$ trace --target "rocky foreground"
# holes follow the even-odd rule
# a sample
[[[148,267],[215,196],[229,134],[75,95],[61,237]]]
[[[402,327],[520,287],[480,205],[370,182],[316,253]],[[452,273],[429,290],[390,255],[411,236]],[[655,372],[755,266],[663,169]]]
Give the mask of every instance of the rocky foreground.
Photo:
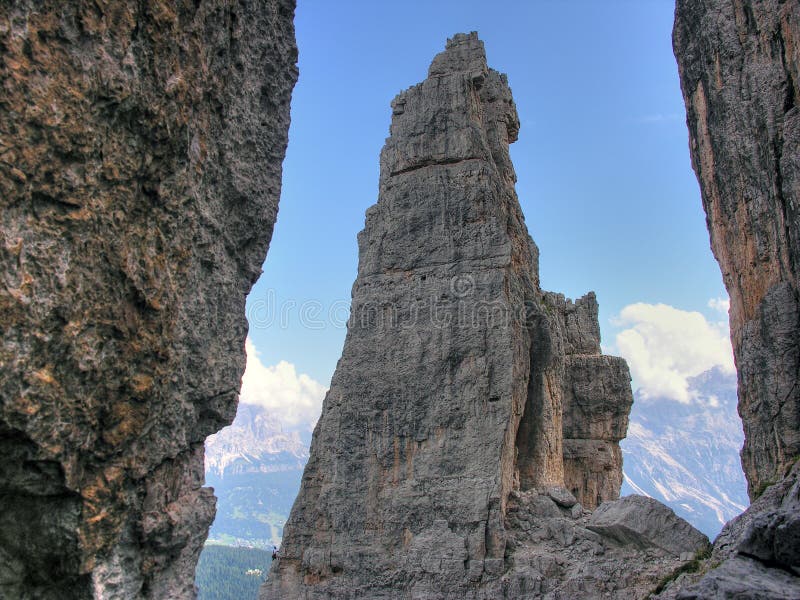
[[[601,355],[596,300],[593,292],[574,302],[539,288],[538,250],[527,232],[514,188],[516,178],[507,148],[518,138],[519,122],[506,76],[488,68],[482,43],[475,33],[456,35],[432,62],[427,79],[394,98],[390,135],[381,154],[380,196],[359,236],[359,264],[346,343],[315,431],[301,489],[286,527],[280,554],[261,593],[261,599],[359,598],[474,599],[561,597],[640,597],[708,546],[708,539],[659,503],[639,497],[617,500],[623,475],[619,440],[625,436],[632,399],[629,370],[623,359]]]

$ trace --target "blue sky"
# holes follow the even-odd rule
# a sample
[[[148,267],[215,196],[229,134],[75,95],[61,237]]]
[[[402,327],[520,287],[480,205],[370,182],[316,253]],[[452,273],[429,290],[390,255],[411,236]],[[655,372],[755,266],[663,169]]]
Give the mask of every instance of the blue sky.
[[[635,319],[665,319],[667,329],[649,338],[651,353],[665,341],[683,335],[670,329],[678,314],[665,310],[629,310],[620,317],[626,307],[667,305],[681,312],[697,311],[726,336],[724,311],[708,300],[727,297],[710,249],[698,186],[690,165],[684,107],[671,48],[673,2],[659,0],[615,1],[614,2],[541,2],[299,0],[296,18],[300,76],[292,101],[291,125],[280,212],[263,274],[249,298],[250,337],[264,366],[287,362],[326,388],[342,349],[349,292],[357,271],[356,233],[363,227],[364,211],[377,200],[378,156],[390,125],[390,102],[398,92],[424,79],[432,57],[457,32],[477,30],[487,49],[489,66],[507,73],[522,123],[519,141],[510,148],[518,177],[517,190],[531,235],[539,246],[543,288],[577,297],[589,290],[596,290],[601,309],[601,329],[606,347],[616,350],[615,339],[644,323]],[[645,321],[640,333],[646,338],[651,324]]]

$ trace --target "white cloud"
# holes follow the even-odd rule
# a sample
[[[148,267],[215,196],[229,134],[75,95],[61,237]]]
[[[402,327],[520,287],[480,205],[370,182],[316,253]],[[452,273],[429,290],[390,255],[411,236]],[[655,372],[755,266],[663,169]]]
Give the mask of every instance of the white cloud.
[[[712,309],[723,313],[727,315],[730,309],[730,302],[728,298],[713,298],[708,301],[708,306]]]
[[[240,394],[240,402],[259,405],[267,409],[286,427],[308,426],[311,430],[319,417],[326,388],[306,374],[298,374],[294,365],[286,361],[281,361],[275,366],[265,366],[261,361],[257,350],[249,337],[246,341],[247,365],[242,380],[242,386]]]
[[[687,379],[700,374],[716,366],[729,373],[735,372],[727,322],[710,322],[699,312],[681,310],[665,304],[636,303],[626,306],[614,321],[615,325],[628,327],[616,335],[616,350],[628,361],[633,379],[645,398],[667,398],[686,403],[692,401]],[[723,301],[719,299],[709,302],[717,302],[721,305]]]

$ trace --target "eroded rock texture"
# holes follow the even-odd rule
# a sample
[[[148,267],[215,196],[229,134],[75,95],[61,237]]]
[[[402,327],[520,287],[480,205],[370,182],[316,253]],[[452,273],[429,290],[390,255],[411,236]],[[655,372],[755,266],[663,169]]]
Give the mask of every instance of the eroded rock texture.
[[[674,44],[686,106],[693,166],[699,179],[713,249],[731,299],[731,332],[739,379],[739,411],[743,421],[745,436],[742,460],[752,498],[768,484],[777,481],[800,454],[800,308],[798,297],[800,266],[800,76],[800,6],[797,2],[728,0],[677,1]]]
[[[677,0],[674,41],[687,113],[692,160],[700,185],[714,254],[719,262],[731,300],[731,332],[739,379],[739,409],[745,433],[742,461],[753,505],[741,516],[728,523],[716,541],[713,554],[698,576],[683,576],[662,598],[800,598],[800,525],[797,518],[800,496],[797,459],[800,454],[800,306],[798,295],[800,159],[800,6],[797,2],[724,0]]]
[[[193,598],[194,566],[214,513],[214,496],[203,485],[203,439],[232,420],[245,359],[245,296],[259,274],[275,221],[289,120],[289,98],[297,75],[292,1],[69,2],[21,0],[0,7],[0,197],[2,202],[0,300],[0,454],[0,596],[7,598]]]
[[[485,599],[505,598],[516,600],[564,598],[629,600],[646,598],[664,577],[681,567],[697,551],[709,547],[707,538],[665,506],[654,500],[638,496],[631,496],[604,504],[593,515],[577,506],[560,506],[549,496],[530,491],[512,494],[507,512],[508,544],[508,568],[503,577],[486,585]],[[595,523],[595,516],[605,508],[605,515],[615,515],[623,518],[615,523]],[[434,595],[422,598],[442,598]]]
[[[537,598],[553,590],[591,590],[599,572],[610,581],[601,591],[629,598],[636,585],[655,585],[658,575],[680,563],[680,556],[668,556],[627,579],[614,576],[636,551],[603,554],[621,544],[585,529],[585,513],[570,490],[588,506],[617,498],[622,474],[618,440],[624,436],[632,400],[627,365],[620,359],[600,355],[596,300],[592,293],[574,303],[539,289],[537,248],[528,234],[514,189],[515,175],[507,147],[517,138],[519,122],[506,77],[487,67],[483,46],[475,34],[455,36],[432,62],[427,80],[401,93],[394,101],[390,135],[382,152],[379,201],[367,211],[365,228],[359,235],[360,256],[347,339],[314,435],[301,489],[285,529],[282,549],[260,596],[265,599],[356,598]],[[550,544],[561,548],[563,559],[551,556]]]
[[[631,393],[629,369],[623,358],[601,355],[597,300],[594,293],[590,293],[573,303],[559,294],[548,293],[546,297],[549,304],[555,307],[564,336],[565,371],[562,385],[563,453],[565,484],[585,508],[593,509],[604,501],[617,498],[622,482],[622,455],[619,443],[626,436],[629,414],[633,400]]]

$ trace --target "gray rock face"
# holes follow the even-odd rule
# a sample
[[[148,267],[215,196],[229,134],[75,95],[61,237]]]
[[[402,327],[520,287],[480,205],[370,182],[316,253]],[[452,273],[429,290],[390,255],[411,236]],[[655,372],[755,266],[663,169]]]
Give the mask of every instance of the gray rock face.
[[[742,531],[736,550],[738,554],[754,558],[769,566],[781,568],[800,577],[800,476],[800,467],[796,467],[791,475],[771,489],[763,504],[757,504],[749,514],[739,517],[745,523],[731,525],[726,533],[729,537],[735,528]]]
[[[680,600],[694,600],[723,599],[736,600],[744,598],[748,600],[795,600],[800,597],[800,580],[791,574],[767,567],[761,562],[742,556],[736,556],[726,561],[698,583],[681,591],[674,597]]]
[[[548,292],[545,296],[547,305],[551,307],[563,332],[564,374],[562,385],[562,401],[563,463],[565,484],[585,508],[592,509],[604,501],[618,498],[622,479],[622,455],[619,443],[625,436],[633,400],[627,363],[621,358],[601,355],[598,307],[595,294],[591,292],[573,303],[562,295]]]
[[[214,512],[214,496],[203,486],[203,440],[233,418],[245,357],[245,297],[260,271],[276,216],[283,156],[287,141],[290,94],[297,76],[292,1],[66,2],[21,0],[0,6],[0,79],[0,196],[3,208],[0,226],[0,334],[0,596],[7,598],[193,598],[194,567]]]
[[[742,461],[753,505],[742,515],[729,523],[716,540],[712,558],[701,575],[678,583],[662,597],[699,598],[775,598],[800,597],[796,566],[800,541],[798,522],[797,458],[800,453],[800,308],[798,297],[800,158],[800,4],[775,0],[753,3],[736,0],[677,1],[673,39],[686,106],[693,165],[699,180],[713,249],[731,299],[731,332],[739,379],[739,408],[745,435]]]
[[[600,333],[598,317],[599,306],[594,292],[590,292],[583,297],[573,302],[562,294],[547,292],[546,297],[560,319],[562,328],[565,334],[564,345],[564,354],[569,355],[600,355]]]
[[[551,487],[546,490],[547,495],[559,506],[565,508],[570,508],[578,504],[577,500],[574,495],[564,488],[558,487]]]
[[[672,510],[654,499],[645,496],[631,495],[617,500],[601,504],[592,514],[587,527],[591,530],[622,543],[644,548],[656,546],[679,557],[683,553],[694,553],[709,547],[709,540],[682,518],[678,517]]]
[[[630,377],[627,363],[619,357],[594,355],[566,356],[566,373],[563,398],[563,450],[565,483],[586,508],[593,509],[604,501],[618,498],[622,481],[622,452],[618,442],[626,436],[629,413],[633,402],[630,385]]]
[[[746,438],[741,456],[752,499],[767,485],[780,479],[800,452],[800,308],[798,301],[800,249],[800,4],[770,0],[755,3],[738,0],[678,0],[673,38],[686,106],[693,166],[699,180],[713,249],[731,300],[731,332],[739,379],[739,409]]]
[[[617,441],[624,435],[631,403],[630,376],[623,360],[600,356],[596,301],[592,293],[574,303],[539,289],[537,248],[528,235],[514,189],[515,176],[507,146],[517,138],[519,122],[506,77],[487,67],[483,46],[475,34],[457,34],[434,60],[426,80],[395,97],[390,135],[382,152],[379,201],[367,211],[365,228],[359,235],[359,263],[346,342],[314,435],[300,492],[285,528],[281,552],[260,595],[262,599],[359,598],[522,598],[525,575],[512,576],[520,548],[533,560],[535,539],[523,536],[515,549],[509,544],[516,534],[508,513],[512,495],[527,494],[534,506],[555,521],[583,519],[583,511],[567,490],[588,506],[618,497],[622,466]],[[557,543],[569,545],[575,540],[570,526],[553,525]],[[600,469],[593,468],[602,452],[610,457]],[[581,455],[572,447],[593,445]],[[546,492],[552,491],[563,509]]]

